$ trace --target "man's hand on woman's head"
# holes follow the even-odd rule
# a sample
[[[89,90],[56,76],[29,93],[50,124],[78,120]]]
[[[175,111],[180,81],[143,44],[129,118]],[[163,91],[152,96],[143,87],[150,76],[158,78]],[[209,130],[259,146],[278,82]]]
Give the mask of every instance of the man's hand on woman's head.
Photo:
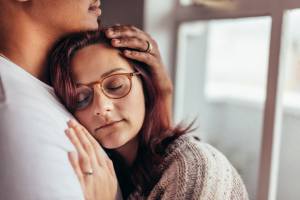
[[[90,134],[84,127],[74,120],[68,122],[69,127],[66,131],[66,134],[74,146],[77,152],[69,152],[68,156],[72,166],[79,180],[86,200],[94,200],[103,199],[112,200],[116,198],[117,192],[117,180],[112,161],[107,156],[104,151],[98,143]]]
[[[119,48],[123,48],[127,49],[123,51],[124,56],[128,58],[142,62],[148,65],[152,70],[154,74],[158,84],[161,89],[164,96],[165,103],[169,112],[169,119],[171,119],[172,111],[172,105],[173,85],[164,65],[162,61],[158,45],[154,39],[150,35],[139,29],[133,26],[129,25],[115,25],[105,29],[105,33],[107,37],[111,39],[111,43],[113,47]]]

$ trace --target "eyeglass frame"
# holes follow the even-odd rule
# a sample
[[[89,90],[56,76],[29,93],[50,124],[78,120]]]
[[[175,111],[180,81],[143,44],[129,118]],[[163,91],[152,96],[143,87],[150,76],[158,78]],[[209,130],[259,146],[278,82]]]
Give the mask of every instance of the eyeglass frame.
[[[88,84],[77,84],[77,86],[86,86],[92,89],[93,93],[94,91],[93,85],[100,84],[101,88],[103,94],[110,99],[120,99],[126,97],[130,92],[132,88],[132,77],[135,76],[141,75],[141,72],[140,72],[135,71],[135,72],[120,73],[116,73],[106,76],[101,79],[97,81],[92,82]],[[115,75],[126,75],[130,82],[130,86],[128,92],[120,97],[112,97],[108,95],[105,91],[102,84],[104,80],[113,76],[117,76]]]

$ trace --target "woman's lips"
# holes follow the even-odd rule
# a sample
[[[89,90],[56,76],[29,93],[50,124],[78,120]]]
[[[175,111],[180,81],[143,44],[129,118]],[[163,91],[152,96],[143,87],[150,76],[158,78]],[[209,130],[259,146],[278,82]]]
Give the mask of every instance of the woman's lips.
[[[114,121],[103,125],[95,129],[95,133],[96,132],[100,130],[104,130],[103,129],[111,127],[121,122],[122,121],[124,120],[116,120],[118,121]]]

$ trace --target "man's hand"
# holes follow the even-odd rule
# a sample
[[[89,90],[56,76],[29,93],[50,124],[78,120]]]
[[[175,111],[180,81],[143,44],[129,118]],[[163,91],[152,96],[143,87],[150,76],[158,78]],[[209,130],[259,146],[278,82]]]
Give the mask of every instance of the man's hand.
[[[159,50],[158,45],[154,39],[150,35],[139,29],[133,26],[127,25],[115,25],[104,30],[107,37],[111,39],[111,43],[113,47],[119,48],[123,48],[127,49],[123,51],[124,56],[128,58],[142,62],[146,64],[151,68],[155,78],[162,92],[163,97],[168,113],[168,118],[171,123],[172,109],[172,105],[173,85],[169,76],[163,64]]]

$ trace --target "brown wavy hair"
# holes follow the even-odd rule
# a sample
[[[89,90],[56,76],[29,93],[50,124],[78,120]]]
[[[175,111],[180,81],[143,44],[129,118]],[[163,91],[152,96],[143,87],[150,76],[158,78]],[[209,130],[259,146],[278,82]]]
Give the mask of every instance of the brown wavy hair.
[[[166,106],[163,99],[163,93],[155,79],[151,68],[145,64],[128,59],[135,70],[141,73],[141,77],[145,99],[145,118],[141,129],[138,134],[139,140],[139,146],[137,156],[132,166],[128,166],[123,158],[114,150],[105,149],[113,162],[118,179],[122,192],[124,198],[127,198],[130,193],[136,190],[147,196],[160,178],[163,172],[159,170],[158,166],[162,163],[166,147],[177,138],[191,130],[192,123],[188,126],[184,127],[180,125],[172,128],[170,122]],[[102,30],[88,32],[71,34],[60,40],[53,49],[49,57],[48,66],[50,70],[50,77],[51,83],[55,90],[56,94],[71,113],[75,113],[76,93],[75,83],[72,77],[72,68],[70,64],[75,53],[79,50],[90,45],[97,44],[102,44],[111,46],[109,41]]]

